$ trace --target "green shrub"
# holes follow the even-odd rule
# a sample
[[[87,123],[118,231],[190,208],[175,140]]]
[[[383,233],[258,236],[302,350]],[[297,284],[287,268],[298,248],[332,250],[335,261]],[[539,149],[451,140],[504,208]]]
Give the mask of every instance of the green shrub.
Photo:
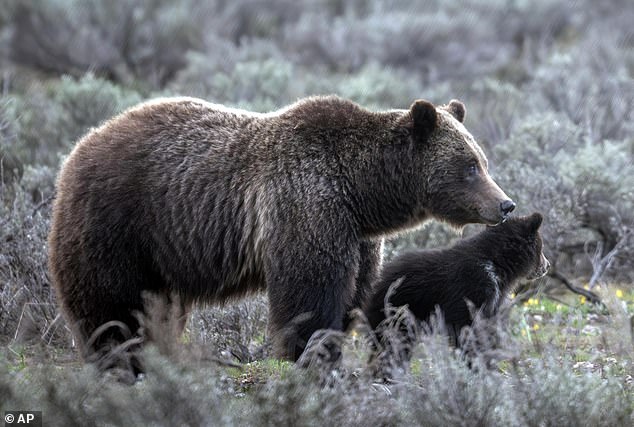
[[[342,76],[336,85],[334,92],[346,98],[351,99],[368,108],[375,109],[408,108],[414,99],[421,96],[422,90],[418,79],[408,75],[404,70],[392,69],[380,66],[374,62],[365,66],[353,74]]]
[[[495,174],[499,177],[498,181],[519,204],[519,212],[541,211],[546,219],[542,230],[546,243],[546,251],[555,261],[560,258],[560,262],[554,265],[572,276],[591,275],[596,267],[596,261],[586,255],[588,248],[601,245],[599,256],[604,257],[623,239],[617,255],[617,262],[606,277],[623,280],[631,278],[633,241],[629,231],[634,223],[632,212],[634,198],[630,189],[634,187],[634,166],[631,161],[632,141],[604,141],[600,143],[593,143],[581,127],[575,124],[564,114],[547,113],[530,116],[514,130],[508,141],[493,148],[493,156],[496,161]]]
[[[260,295],[251,299],[221,307],[202,308],[195,310],[189,324],[190,341],[202,344],[210,349],[218,358],[226,360],[236,360],[242,363],[252,362],[270,356],[266,331],[268,316],[268,306],[264,295]]]
[[[245,43],[238,47],[230,43],[216,41],[210,43],[209,50],[215,54],[210,60],[209,54],[190,52],[187,56],[188,64],[177,76],[175,80],[167,89],[172,93],[202,97],[213,103],[227,104],[257,111],[270,111],[294,101],[303,94],[301,90],[301,81],[296,81],[296,71],[293,64],[284,59],[276,46],[266,42],[255,41],[251,43]]]
[[[0,194],[0,343],[5,344],[12,340],[41,343],[62,343],[68,339],[68,334],[64,327],[64,322],[58,315],[58,310],[48,277],[47,266],[47,236],[49,227],[50,193],[44,195],[44,200],[37,203],[33,201],[32,196],[17,184],[13,184],[14,188],[11,193]],[[44,173],[45,180],[49,184],[37,185],[38,191],[50,186],[50,174]],[[27,171],[28,180],[35,182],[38,171]]]
[[[415,348],[412,373],[406,373],[395,382],[379,382],[369,374],[360,346],[348,359],[343,370],[323,373],[330,380],[324,388],[323,377],[312,371],[286,366],[282,375],[270,374],[262,378],[250,377],[247,364],[241,369],[224,367],[202,359],[196,360],[183,356],[163,357],[151,346],[144,351],[147,372],[143,379],[132,386],[121,385],[110,375],[100,377],[89,367],[78,369],[60,369],[44,364],[13,369],[15,356],[0,354],[0,410],[25,407],[42,409],[46,425],[106,424],[111,425],[328,425],[357,426],[371,424],[382,425],[454,425],[529,426],[548,425],[593,426],[630,425],[634,400],[632,387],[611,370],[579,372],[572,357],[556,347],[546,346],[534,357],[521,360],[512,359],[502,369],[485,369],[477,357],[471,369],[439,334],[432,333],[421,336],[422,342]],[[519,346],[518,342],[505,335],[505,346]]]
[[[26,164],[42,164],[57,167],[60,161],[60,154],[67,154],[78,139],[92,127],[97,126],[109,118],[141,100],[140,96],[134,91],[126,90],[107,81],[89,74],[78,80],[65,76],[56,82],[33,86],[29,92],[21,96],[14,96],[11,106],[17,128],[16,150]]]
[[[52,72],[80,77],[89,70],[127,84],[139,79],[151,87],[160,87],[184,65],[184,56],[187,51],[200,46],[205,27],[200,19],[205,16],[206,3],[198,0],[190,0],[176,4],[166,0],[131,0],[118,4],[103,1],[58,0],[52,1],[30,0],[11,4],[14,27],[10,48],[12,57],[16,62]],[[198,10],[200,14],[190,14],[194,10]]]
[[[546,108],[565,113],[576,124],[582,126],[593,143],[598,143],[607,139],[622,139],[631,136],[634,131],[634,88],[631,82],[631,73],[623,59],[627,57],[626,49],[619,47],[613,35],[607,38],[593,38],[567,51],[555,53],[536,70],[535,78],[529,89],[533,93],[538,94],[544,100]]]
[[[16,147],[17,143],[16,128],[11,100],[7,99],[0,99],[0,192],[6,185],[10,185],[14,181],[20,179],[24,171],[23,163],[19,156]]]

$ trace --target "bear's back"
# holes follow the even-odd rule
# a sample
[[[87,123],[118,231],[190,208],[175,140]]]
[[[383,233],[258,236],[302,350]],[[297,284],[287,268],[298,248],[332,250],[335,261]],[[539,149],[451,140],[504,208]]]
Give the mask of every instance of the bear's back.
[[[59,176],[50,243],[53,272],[66,257],[82,258],[82,252],[113,257],[125,253],[131,259],[136,258],[136,265],[155,265],[163,281],[201,289],[190,293],[196,297],[206,292],[222,296],[225,291],[221,285],[232,280],[233,275],[240,274],[235,280],[261,282],[257,259],[245,259],[241,254],[256,252],[244,247],[256,245],[254,234],[258,232],[255,215],[262,212],[258,207],[257,188],[252,184],[257,178],[258,150],[249,149],[245,129],[259,124],[262,115],[224,108],[191,98],[176,98],[149,102],[130,109],[90,132],[77,145],[65,163]],[[210,247],[220,248],[210,252]]]

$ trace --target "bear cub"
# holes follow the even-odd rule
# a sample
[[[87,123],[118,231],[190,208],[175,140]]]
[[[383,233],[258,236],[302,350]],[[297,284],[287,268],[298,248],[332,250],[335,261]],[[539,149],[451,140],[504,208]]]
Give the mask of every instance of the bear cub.
[[[529,216],[512,218],[497,226],[489,227],[475,236],[462,240],[450,248],[429,250],[415,250],[404,253],[385,265],[364,311],[370,325],[377,333],[378,341],[382,347],[389,346],[382,337],[380,324],[386,319],[385,304],[397,308],[406,305],[417,320],[427,321],[439,306],[447,331],[454,345],[460,347],[460,332],[466,326],[471,326],[474,314],[487,318],[494,317],[505,298],[519,279],[536,279],[546,274],[550,265],[542,251],[542,240],[539,229],[543,219],[541,214],[535,213]],[[402,324],[398,331],[406,353],[399,355],[405,360],[409,359],[408,344],[412,341]]]

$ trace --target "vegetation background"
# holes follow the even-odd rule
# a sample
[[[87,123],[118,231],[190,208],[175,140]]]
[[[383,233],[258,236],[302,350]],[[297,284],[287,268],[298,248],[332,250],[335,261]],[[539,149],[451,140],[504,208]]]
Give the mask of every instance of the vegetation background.
[[[632,372],[634,289],[634,5],[631,0],[530,0],[425,0],[236,0],[126,0],[119,2],[92,0],[1,0],[0,9],[0,410],[43,410],[46,425],[222,425],[631,425],[634,404]],[[553,265],[551,274],[516,297],[500,330],[501,347],[478,355],[483,364],[497,359],[496,369],[471,370],[436,334],[425,335],[410,368],[385,385],[367,366],[368,340],[362,329],[340,338],[344,344],[344,370],[301,371],[267,357],[266,304],[261,296],[222,308],[200,307],[177,346],[168,339],[148,351],[149,372],[146,379],[130,388],[81,366],[52,293],[46,267],[46,243],[56,172],[78,137],[107,118],[140,101],[157,96],[188,95],[255,111],[274,110],[307,95],[336,93],[372,109],[405,108],[418,97],[442,104],[456,97],[467,104],[466,124],[487,152],[494,178],[518,204],[518,214],[541,211],[546,219],[543,229],[546,253]],[[439,223],[389,241],[386,258],[409,246],[439,247],[459,237]]]

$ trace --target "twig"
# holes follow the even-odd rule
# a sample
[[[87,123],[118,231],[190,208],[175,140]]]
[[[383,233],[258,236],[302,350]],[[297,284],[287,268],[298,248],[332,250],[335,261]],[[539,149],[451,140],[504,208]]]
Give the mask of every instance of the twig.
[[[550,271],[549,276],[559,281],[565,285],[568,289],[574,293],[581,295],[587,298],[589,302],[599,305],[603,305],[605,307],[598,295],[593,292],[574,285],[564,276],[560,273],[556,271]]]
[[[626,244],[631,235],[631,230],[626,229],[620,239],[615,245],[605,256],[601,257],[601,254],[603,250],[603,242],[599,242],[592,260],[594,271],[589,282],[589,288],[592,289],[603,274],[606,271],[610,268],[617,254]]]
[[[31,218],[35,216],[35,215],[40,209],[48,204],[54,199],[55,195],[53,194],[42,200],[39,204],[34,207],[31,214]]]

